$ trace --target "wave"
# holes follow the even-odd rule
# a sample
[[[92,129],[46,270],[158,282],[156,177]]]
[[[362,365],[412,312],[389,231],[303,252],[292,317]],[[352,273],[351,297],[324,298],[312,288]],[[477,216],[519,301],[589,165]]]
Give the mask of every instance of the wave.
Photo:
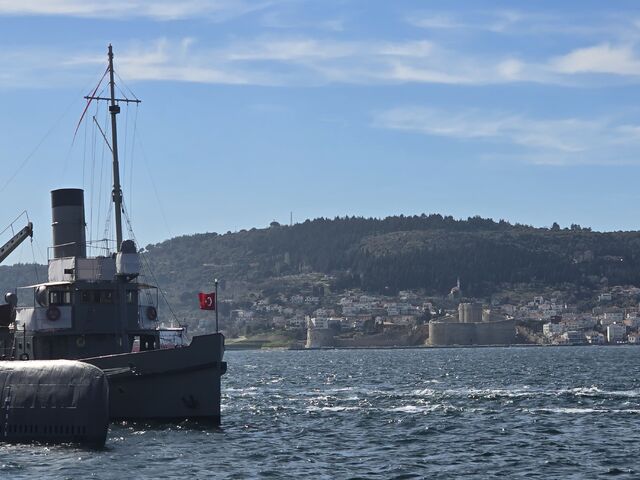
[[[420,397],[428,397],[494,399],[499,398],[526,398],[571,396],[576,397],[619,398],[640,398],[640,390],[603,390],[596,386],[582,387],[551,389],[540,389],[527,387],[515,388],[473,388],[441,389],[425,388],[411,391],[409,395]]]
[[[308,412],[328,411],[331,412],[353,411],[361,409],[360,407],[350,406],[310,406],[306,408],[307,413]]]
[[[524,412],[531,413],[543,413],[566,414],[640,414],[640,409],[616,409],[580,407],[542,407],[544,408],[523,409]]]

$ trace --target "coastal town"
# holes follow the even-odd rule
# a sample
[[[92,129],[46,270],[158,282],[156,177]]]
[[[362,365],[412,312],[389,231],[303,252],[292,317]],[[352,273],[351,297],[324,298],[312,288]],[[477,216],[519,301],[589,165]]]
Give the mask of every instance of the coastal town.
[[[485,299],[465,297],[459,281],[446,296],[430,296],[418,291],[404,290],[387,296],[350,289],[334,294],[323,277],[317,276],[292,293],[286,291],[269,295],[251,295],[242,300],[220,298],[221,327],[231,345],[309,347],[332,346],[389,346],[515,344],[565,345],[640,344],[640,288],[616,286],[605,289],[587,301],[572,303],[567,292],[552,291],[542,295],[496,295]],[[434,327],[449,324],[459,329],[467,324],[487,328],[499,324],[512,331],[505,337],[489,336],[487,340],[449,338],[445,341],[434,340]],[[210,319],[200,318],[194,330],[205,331],[211,327]],[[331,337],[319,341],[311,332],[329,332]]]

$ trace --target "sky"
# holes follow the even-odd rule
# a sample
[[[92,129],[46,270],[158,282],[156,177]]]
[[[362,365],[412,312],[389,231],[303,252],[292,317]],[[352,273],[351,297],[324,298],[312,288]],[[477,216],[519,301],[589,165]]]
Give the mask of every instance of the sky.
[[[173,0],[0,0],[0,166],[0,229],[26,210],[35,227],[35,247],[25,246],[12,256],[11,262],[45,261],[51,244],[49,190],[68,187],[85,189],[88,236],[93,239],[114,238],[112,217],[107,213],[111,179],[108,147],[96,125],[110,138],[105,105],[94,101],[79,125],[90,92],[105,93],[106,46],[114,45],[117,96],[142,99],[141,105],[122,105],[118,134],[125,203],[139,247],[180,235],[266,227],[273,220],[285,223],[319,217],[439,213],[461,218],[477,215],[538,226],[579,224],[603,231],[640,229],[640,5],[637,1],[541,0],[535,2],[406,0]]]

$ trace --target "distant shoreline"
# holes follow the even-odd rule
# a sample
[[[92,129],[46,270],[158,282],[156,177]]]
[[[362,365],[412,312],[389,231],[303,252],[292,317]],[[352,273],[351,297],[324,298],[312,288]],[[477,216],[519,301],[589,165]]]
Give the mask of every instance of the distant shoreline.
[[[259,350],[275,350],[306,351],[331,350],[372,350],[376,349],[391,350],[400,350],[419,349],[423,350],[436,349],[496,348],[522,348],[553,347],[609,347],[636,346],[629,344],[606,344],[602,345],[584,344],[571,344],[563,345],[541,344],[521,344],[499,345],[441,345],[437,346],[425,345],[401,346],[360,346],[338,347],[291,348],[283,346],[277,347],[258,346],[254,345],[243,347],[237,347],[232,345],[226,347],[226,351]]]

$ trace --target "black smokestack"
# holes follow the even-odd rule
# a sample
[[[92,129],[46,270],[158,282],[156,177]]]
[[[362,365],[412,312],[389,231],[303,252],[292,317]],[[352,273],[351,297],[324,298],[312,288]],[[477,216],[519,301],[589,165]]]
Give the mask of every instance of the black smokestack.
[[[83,191],[82,189],[59,189],[51,192],[52,215],[53,246],[54,248],[54,258],[69,257],[73,256],[78,257],[86,257],[85,217]]]

